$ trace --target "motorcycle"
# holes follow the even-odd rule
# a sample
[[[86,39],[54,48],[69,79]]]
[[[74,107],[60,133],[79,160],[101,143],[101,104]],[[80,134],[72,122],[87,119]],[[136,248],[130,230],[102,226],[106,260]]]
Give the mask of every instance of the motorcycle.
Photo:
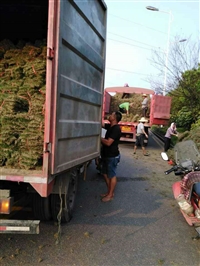
[[[172,172],[177,176],[181,176],[181,180],[173,184],[172,188],[174,196],[186,221],[189,225],[194,227],[197,233],[197,236],[193,238],[195,240],[200,239],[200,153],[195,144],[192,140],[189,140],[177,143],[174,147],[174,159],[175,161],[173,167],[165,172],[166,176]],[[161,156],[163,160],[170,161],[166,153],[162,151]]]

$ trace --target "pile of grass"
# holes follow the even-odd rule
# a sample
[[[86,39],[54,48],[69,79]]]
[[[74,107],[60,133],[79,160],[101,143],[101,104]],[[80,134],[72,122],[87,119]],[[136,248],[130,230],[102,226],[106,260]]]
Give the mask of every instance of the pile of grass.
[[[35,169],[42,166],[43,150],[44,120],[45,89],[46,81],[46,41],[38,41],[34,44],[19,42],[16,46],[8,40],[0,41],[0,78],[0,128],[0,166],[24,169]]]
[[[122,121],[127,122],[138,122],[139,120],[142,116],[142,110],[141,105],[142,107],[142,102],[144,98],[142,95],[143,94],[137,94],[135,93],[131,94],[130,93],[128,98],[123,98],[122,100],[122,93],[117,93],[117,94],[111,97],[110,112],[111,113],[115,111],[119,110],[119,105],[124,102],[128,102],[133,103],[133,105],[129,110],[129,115],[123,114],[122,119]],[[148,96],[149,101],[148,102],[149,108],[150,106],[150,99]],[[149,113],[146,115],[149,116]]]

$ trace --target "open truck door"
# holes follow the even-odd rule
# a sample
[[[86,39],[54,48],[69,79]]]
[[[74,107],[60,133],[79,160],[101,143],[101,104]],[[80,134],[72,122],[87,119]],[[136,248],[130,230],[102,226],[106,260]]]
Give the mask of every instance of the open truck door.
[[[21,168],[16,162],[16,167],[10,168],[3,164],[0,168],[0,213],[3,213],[2,208],[9,199],[9,193],[13,194],[12,188],[22,184],[25,194],[33,193],[33,208],[38,220],[44,220],[57,219],[57,215],[60,209],[60,198],[58,192],[62,194],[63,200],[66,204],[62,206],[62,220],[66,222],[69,218],[69,212],[72,210],[75,196],[76,184],[75,179],[80,166],[99,156],[100,152],[102,102],[103,101],[105,66],[106,42],[107,7],[103,0],[84,1],[72,0],[18,1],[14,4],[12,0],[0,2],[0,15],[6,26],[0,30],[0,40],[8,39],[15,44],[29,42],[34,46],[38,40],[45,41],[44,51],[47,47],[47,53],[45,58],[46,72],[44,99],[45,103],[38,104],[38,109],[44,105],[42,114],[44,118],[38,130],[42,127],[42,142],[35,146],[40,146],[41,164],[27,169]],[[0,232],[12,232],[11,221],[17,230],[22,232],[22,223],[16,224],[15,220],[0,220]],[[38,223],[29,223],[29,230],[25,225],[24,230],[33,233],[32,226],[38,233]],[[33,133],[26,138],[25,143],[37,137]],[[31,71],[37,75],[37,71],[31,65]],[[34,79],[29,77],[31,84],[34,88]],[[2,193],[8,190],[7,196]],[[31,151],[34,155],[33,149],[26,149]],[[39,93],[35,85],[35,91]],[[30,55],[34,58],[31,50]]]

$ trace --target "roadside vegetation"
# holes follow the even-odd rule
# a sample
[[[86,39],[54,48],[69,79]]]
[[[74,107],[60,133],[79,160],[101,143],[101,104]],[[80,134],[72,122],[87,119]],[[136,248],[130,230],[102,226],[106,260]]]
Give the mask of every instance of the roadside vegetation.
[[[177,141],[181,141],[190,139],[195,142],[200,151],[200,70],[199,57],[200,47],[199,42],[192,42],[190,37],[185,40],[184,42],[179,41],[184,39],[179,36],[176,36],[174,44],[170,49],[168,64],[166,67],[166,56],[164,52],[153,51],[152,64],[160,71],[160,80],[156,80],[151,77],[151,84],[156,93],[162,94],[163,86],[163,77],[164,71],[167,67],[167,74],[166,95],[172,97],[171,116],[168,127],[172,122],[176,123],[179,134],[178,138],[173,136],[172,140],[172,144],[175,145]],[[152,126],[152,131],[157,132],[162,135],[166,134],[167,127]]]

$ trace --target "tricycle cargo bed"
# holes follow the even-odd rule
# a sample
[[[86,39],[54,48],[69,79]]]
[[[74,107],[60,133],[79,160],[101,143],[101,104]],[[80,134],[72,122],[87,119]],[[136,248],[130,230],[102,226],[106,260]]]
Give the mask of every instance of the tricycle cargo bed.
[[[1,173],[0,180],[4,180],[8,178],[13,181],[25,177],[39,177],[42,183],[48,184],[54,176],[83,164],[99,155],[100,151],[101,123],[103,86],[105,67],[106,8],[104,1],[98,0],[94,1],[60,0],[45,0],[41,1],[33,0],[28,1],[22,0],[17,1],[7,0],[0,3],[0,20],[2,27],[0,33],[0,113],[1,117],[0,124],[0,147],[1,151],[0,158]]]

